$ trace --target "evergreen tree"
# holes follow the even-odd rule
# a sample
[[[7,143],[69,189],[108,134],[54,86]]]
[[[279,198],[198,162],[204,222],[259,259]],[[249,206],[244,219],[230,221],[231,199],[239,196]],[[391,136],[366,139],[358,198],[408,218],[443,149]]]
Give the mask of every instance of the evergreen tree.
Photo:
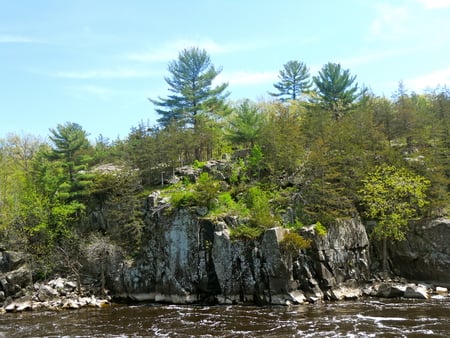
[[[279,73],[278,78],[281,80],[273,85],[279,91],[276,93],[268,93],[275,97],[279,98],[283,101],[288,99],[297,100],[300,98],[301,94],[306,92],[311,86],[309,78],[309,71],[305,64],[301,62],[297,61],[288,61],[283,67],[283,68]]]
[[[262,126],[263,120],[263,116],[257,106],[248,100],[244,100],[235,110],[235,113],[231,117],[226,133],[228,139],[235,144],[241,144],[247,147],[252,147],[259,136]]]
[[[149,99],[153,104],[157,106],[156,112],[161,116],[157,121],[164,126],[166,126],[175,121],[184,127],[197,125],[197,116],[201,113],[219,113],[220,110],[225,110],[224,100],[228,94],[224,92],[229,84],[225,83],[212,88],[212,81],[221,73],[211,63],[210,57],[205,50],[194,47],[182,50],[179,54],[178,59],[169,63],[168,70],[171,76],[164,78],[169,86],[169,90],[173,93],[166,98]]]
[[[79,159],[77,157],[79,150],[86,149],[90,146],[86,133],[79,124],[70,122],[63,125],[59,124],[56,129],[50,129],[51,134],[50,139],[54,145],[52,149],[51,157],[64,160],[67,169],[70,183],[74,181],[74,171]]]
[[[354,83],[357,76],[351,76],[349,70],[342,69],[340,64],[332,63],[327,63],[322,68],[318,75],[313,77],[313,80],[317,88],[317,93],[319,97],[319,101],[324,108],[333,113],[336,120],[340,118],[341,114],[349,109],[353,103],[357,100],[360,95],[358,92],[358,85]]]

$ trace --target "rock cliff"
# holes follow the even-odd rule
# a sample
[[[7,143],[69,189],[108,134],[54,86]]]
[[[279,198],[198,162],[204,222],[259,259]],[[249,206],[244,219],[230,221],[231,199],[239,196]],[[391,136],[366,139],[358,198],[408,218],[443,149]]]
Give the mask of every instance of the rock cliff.
[[[284,253],[280,248],[280,242],[289,230],[278,227],[267,230],[259,239],[230,239],[229,228],[234,226],[237,220],[230,217],[211,219],[203,217],[202,209],[190,208],[172,209],[155,195],[148,199],[146,214],[146,234],[141,255],[134,261],[124,265],[113,277],[110,284],[111,291],[118,297],[136,300],[148,300],[175,303],[207,302],[228,303],[284,304],[325,299],[335,299],[352,298],[359,295],[356,286],[369,278],[368,240],[363,224],[358,220],[340,221],[330,227],[326,235],[320,236],[311,228],[302,229],[302,235],[312,240],[312,248],[294,253]]]
[[[398,275],[413,280],[425,281],[441,285],[450,286],[450,219],[437,219],[424,222],[424,221],[413,223],[405,241],[391,244],[388,248],[393,272]]]

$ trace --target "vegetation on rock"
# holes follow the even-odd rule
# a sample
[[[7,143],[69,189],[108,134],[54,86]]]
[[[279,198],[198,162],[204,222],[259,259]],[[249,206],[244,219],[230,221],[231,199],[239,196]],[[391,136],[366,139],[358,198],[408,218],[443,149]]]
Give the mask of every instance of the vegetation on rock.
[[[240,223],[229,228],[233,237],[255,238],[274,225],[315,224],[319,234],[325,234],[327,226],[337,218],[350,218],[360,214],[377,220],[376,237],[402,238],[409,218],[447,215],[450,202],[450,91],[445,86],[423,94],[409,93],[402,85],[392,98],[378,97],[367,91],[361,91],[349,71],[329,62],[310,82],[306,65],[287,62],[276,87],[280,92],[279,100],[256,102],[248,100],[235,103],[226,101],[226,83],[212,88],[213,79],[219,74],[205,51],[195,48],[182,51],[178,59],[169,65],[170,76],[166,80],[174,95],[154,101],[161,117],[158,126],[141,122],[122,140],[110,141],[100,136],[94,144],[80,125],[70,122],[50,130],[50,143],[30,135],[8,135],[0,141],[0,239],[5,247],[19,246],[29,253],[36,277],[43,277],[67,264],[56,259],[66,243],[85,248],[91,238],[105,238],[130,256],[138,251],[144,234],[143,196],[158,188],[175,208],[206,207],[205,217],[239,216]],[[291,235],[288,246],[304,246],[300,238]],[[400,190],[410,184],[419,189],[414,192]],[[78,265],[70,261],[71,270]]]

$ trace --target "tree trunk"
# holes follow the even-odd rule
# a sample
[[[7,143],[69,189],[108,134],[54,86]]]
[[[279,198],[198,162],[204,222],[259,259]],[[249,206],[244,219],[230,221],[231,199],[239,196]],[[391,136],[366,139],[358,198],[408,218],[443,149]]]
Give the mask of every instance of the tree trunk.
[[[104,298],[106,296],[105,287],[105,264],[102,258],[101,261],[101,293]]]
[[[387,258],[387,238],[383,238],[383,244],[382,261],[382,266],[383,272],[386,276],[387,274],[388,269]]]

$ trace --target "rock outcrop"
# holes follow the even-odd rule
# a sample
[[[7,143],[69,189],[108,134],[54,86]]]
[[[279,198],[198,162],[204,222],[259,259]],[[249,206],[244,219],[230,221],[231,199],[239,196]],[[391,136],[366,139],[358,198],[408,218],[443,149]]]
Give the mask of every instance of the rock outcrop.
[[[214,219],[203,218],[204,212],[195,208],[172,209],[154,194],[147,204],[145,237],[141,256],[134,261],[124,265],[114,276],[110,284],[112,293],[121,298],[177,303],[207,302],[228,303],[286,304],[325,299],[337,299],[354,298],[361,294],[359,284],[369,278],[368,240],[363,226],[359,220],[340,221],[331,227],[326,235],[320,237],[312,228],[303,230],[302,235],[311,239],[313,244],[310,249],[300,251],[294,255],[283,253],[280,249],[280,243],[288,230],[280,227],[269,229],[258,239],[230,239],[229,228],[235,226],[240,221],[230,217]]]
[[[396,274],[411,280],[421,281],[425,281],[439,285],[450,286],[450,219],[435,219],[437,220],[422,221],[412,224],[405,241],[395,242],[388,248],[392,271]]]

